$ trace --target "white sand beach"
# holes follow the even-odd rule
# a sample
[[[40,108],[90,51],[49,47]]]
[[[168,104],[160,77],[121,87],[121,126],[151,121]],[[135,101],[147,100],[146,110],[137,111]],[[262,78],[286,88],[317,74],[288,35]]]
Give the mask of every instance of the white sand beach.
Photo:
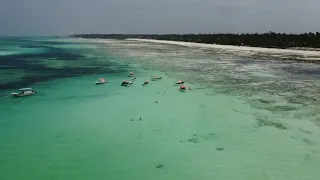
[[[133,39],[126,39],[129,41],[138,41],[142,42],[159,43],[164,44],[179,45],[189,47],[206,48],[217,49],[229,52],[243,56],[249,56],[258,54],[258,55],[262,56],[266,55],[270,56],[275,57],[286,59],[293,56],[298,56],[297,59],[310,60],[320,60],[320,51],[302,50],[287,49],[267,48],[255,47],[226,45],[210,44],[197,43],[187,42],[169,41],[165,40],[141,39],[135,39],[131,38]]]

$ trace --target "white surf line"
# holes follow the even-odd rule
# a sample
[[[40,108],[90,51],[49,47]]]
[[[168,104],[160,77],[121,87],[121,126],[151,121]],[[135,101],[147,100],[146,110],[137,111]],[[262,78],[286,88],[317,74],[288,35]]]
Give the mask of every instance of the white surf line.
[[[267,81],[254,83],[250,83],[244,84],[246,83],[238,84],[225,84],[227,85],[220,84],[216,84],[213,86],[226,86],[230,87],[231,86],[256,86],[265,84],[276,83],[283,83],[287,82],[294,83],[309,82],[315,82],[318,80],[309,80],[293,81],[280,81],[274,80],[276,81]]]
[[[238,46],[227,45],[209,44],[198,43],[186,42],[171,41],[163,40],[142,39],[137,39],[129,38],[125,40],[132,41],[134,41],[147,42],[165,44],[178,45],[189,47],[210,48],[221,49],[225,50],[240,51],[253,52],[268,53],[281,54],[281,53],[293,55],[314,56],[320,57],[320,51],[300,50],[287,49],[267,48],[256,47]]]

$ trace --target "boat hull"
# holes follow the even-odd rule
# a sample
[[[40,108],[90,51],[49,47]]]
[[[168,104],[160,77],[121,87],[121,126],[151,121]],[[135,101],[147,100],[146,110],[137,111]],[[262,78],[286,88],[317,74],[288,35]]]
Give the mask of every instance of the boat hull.
[[[101,82],[95,82],[96,85],[99,85],[104,84],[108,81],[105,81]]]
[[[152,81],[157,81],[163,79],[161,78],[151,78]]]
[[[31,96],[37,94],[34,92],[30,93],[22,93],[24,94],[20,93],[12,93],[12,96],[15,97],[20,97]]]

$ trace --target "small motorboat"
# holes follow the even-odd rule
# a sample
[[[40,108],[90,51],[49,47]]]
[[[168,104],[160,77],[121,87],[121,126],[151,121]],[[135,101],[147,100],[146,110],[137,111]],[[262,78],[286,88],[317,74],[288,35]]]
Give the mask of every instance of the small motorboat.
[[[127,80],[123,80],[121,84],[121,86],[126,86],[127,87],[133,84],[133,82]]]
[[[105,78],[99,78],[101,79],[97,79],[99,80],[94,83],[97,85],[98,85],[102,84],[107,83],[107,79],[106,81]]]
[[[17,97],[21,97],[34,95],[38,92],[35,91],[31,88],[22,88],[18,90],[20,92],[16,92],[12,93],[12,96]]]
[[[154,81],[162,79],[163,78],[158,76],[154,76],[150,78],[152,79],[150,80]]]
[[[184,83],[184,81],[180,80],[179,80],[175,83],[179,85],[185,84]]]
[[[150,82],[147,80],[145,80],[143,84],[144,87],[146,85]]]
[[[128,76],[129,77],[134,77],[134,72],[130,72]]]
[[[180,91],[185,92],[186,91],[186,87],[183,85],[181,85],[179,89]]]

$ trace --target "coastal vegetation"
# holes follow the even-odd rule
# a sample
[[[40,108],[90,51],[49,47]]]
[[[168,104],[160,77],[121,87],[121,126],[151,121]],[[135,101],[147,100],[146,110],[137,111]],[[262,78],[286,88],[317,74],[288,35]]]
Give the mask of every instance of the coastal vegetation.
[[[136,38],[145,39],[165,40],[176,41],[192,42],[196,43],[217,44],[225,45],[248,46],[255,47],[278,48],[290,48],[311,49],[320,48],[320,32],[313,33],[293,34],[278,33],[270,32],[269,33],[257,34],[259,33],[249,34],[199,34],[81,34],[71,35],[72,37],[91,38],[116,39]]]

